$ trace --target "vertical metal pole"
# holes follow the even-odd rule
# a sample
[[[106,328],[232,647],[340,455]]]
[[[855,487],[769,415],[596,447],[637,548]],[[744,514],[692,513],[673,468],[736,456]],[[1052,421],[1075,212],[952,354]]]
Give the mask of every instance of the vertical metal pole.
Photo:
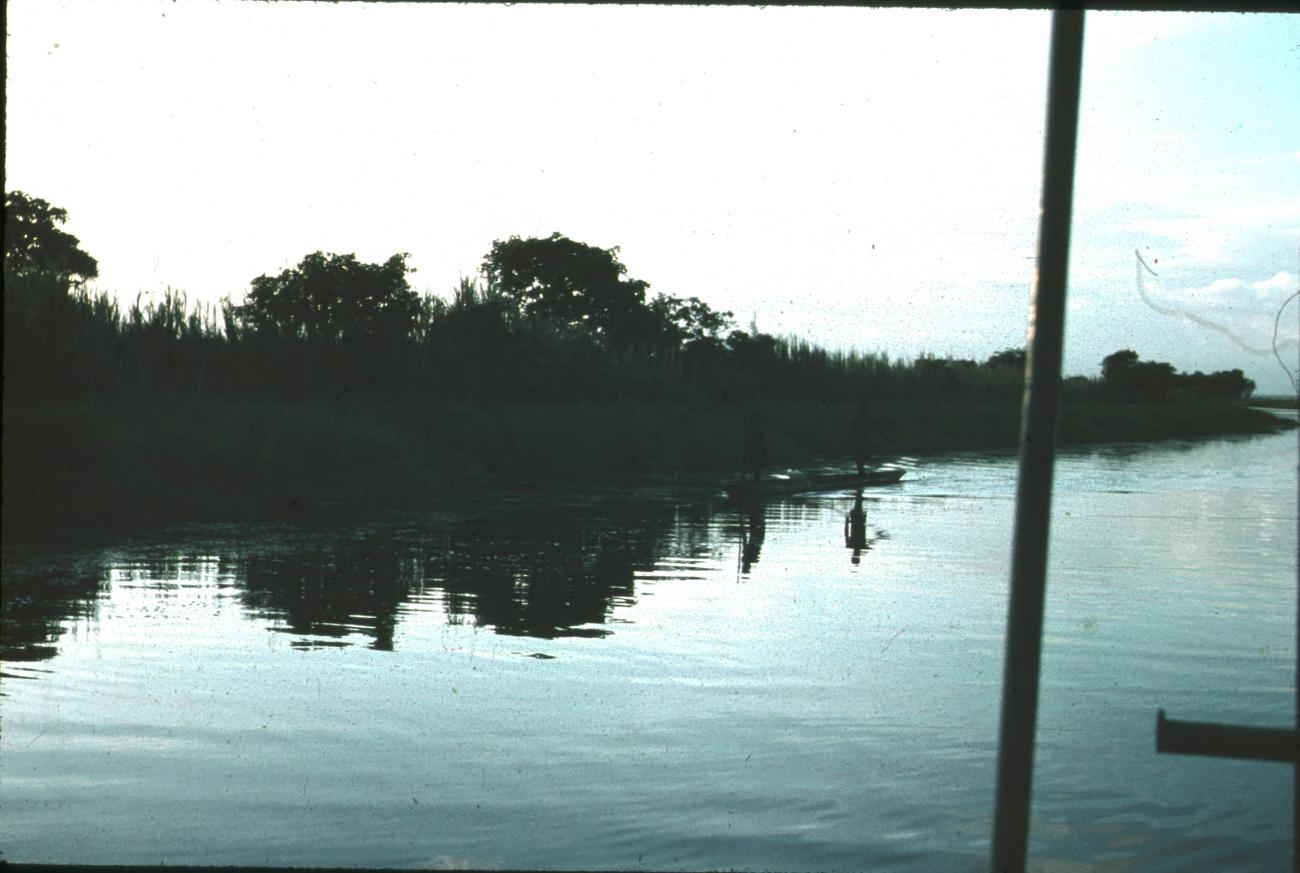
[[[1075,152],[1077,135],[1084,12],[1076,9],[1053,12],[1036,282],[1031,308],[1026,365],[1026,388],[1022,412],[1020,460],[1012,560],[991,868],[997,873],[1024,871],[1026,860],[1047,561],[1050,507],[1058,416]]]

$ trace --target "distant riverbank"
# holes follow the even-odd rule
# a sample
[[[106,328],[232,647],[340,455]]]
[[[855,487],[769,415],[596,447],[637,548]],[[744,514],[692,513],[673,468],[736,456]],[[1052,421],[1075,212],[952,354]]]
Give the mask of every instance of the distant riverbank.
[[[1249,406],[1261,408],[1284,409],[1296,410],[1300,408],[1300,398],[1294,396],[1269,395],[1271,396],[1255,397],[1248,401]]]
[[[63,530],[148,525],[180,521],[300,518],[321,510],[417,507],[456,491],[509,482],[607,481],[651,473],[736,472],[743,410],[735,405],[703,406],[647,401],[501,405],[317,400],[290,402],[268,399],[147,395],[101,401],[5,404],[3,452],[4,536],[25,541]],[[1293,425],[1267,412],[1229,401],[1202,401],[1145,405],[1081,401],[1064,407],[1062,444],[1154,440],[1265,432]],[[1007,401],[945,400],[880,400],[869,407],[880,428],[876,448],[880,458],[955,450],[1015,447],[1020,407]],[[849,460],[846,441],[853,404],[814,402],[767,402],[761,408],[773,468]]]

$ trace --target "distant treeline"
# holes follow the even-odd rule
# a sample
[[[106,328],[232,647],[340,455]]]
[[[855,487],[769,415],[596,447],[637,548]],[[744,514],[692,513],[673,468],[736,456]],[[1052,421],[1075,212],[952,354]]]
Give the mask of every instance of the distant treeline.
[[[475,401],[596,401],[623,398],[715,403],[796,400],[845,401],[867,398],[1015,398],[1023,381],[1024,350],[1004,350],[981,362],[921,356],[914,360],[893,360],[886,354],[826,351],[803,340],[735,329],[731,312],[717,312],[697,298],[647,293],[648,283],[628,277],[615,249],[600,249],[560,236],[496,241],[483,260],[479,278],[463,278],[447,298],[411,290],[406,255],[397,254],[381,264],[363,263],[351,255],[312,253],[290,270],[254,278],[244,302],[190,308],[183,293],[167,291],[160,300],[120,306],[112,295],[83,290],[98,265],[58,226],[67,216],[43,201],[13,191],[6,195],[4,364],[7,401],[159,391],[298,399],[365,397]],[[1169,364],[1139,361],[1136,352],[1120,351],[1104,359],[1101,381],[1080,377],[1066,380],[1067,395],[1150,402],[1181,396],[1247,398],[1255,385],[1240,372],[1177,374]]]
[[[1172,397],[1188,398],[1216,397],[1230,399],[1249,399],[1255,390],[1255,382],[1245,377],[1243,371],[1236,369],[1205,374],[1199,371],[1190,374],[1176,372],[1173,366],[1163,362],[1141,361],[1138,354],[1131,350],[1122,350],[1107,356],[1102,363],[1102,384],[1108,396],[1122,401],[1164,402]]]
[[[730,313],[715,311],[698,299],[645,294],[645,283],[626,279],[615,250],[598,249],[558,237],[497,242],[485,260],[481,278],[463,279],[448,298],[411,291],[402,254],[382,264],[363,264],[350,255],[311,254],[290,271],[254,279],[246,301],[205,308],[188,307],[184,294],[169,291],[159,300],[120,306],[111,294],[87,292],[61,275],[15,268],[6,256],[5,363],[7,397],[21,399],[164,391],[306,398],[366,396],[488,401],[582,401],[621,398],[719,402],[764,400],[943,396],[959,388],[993,396],[1016,393],[1022,373],[994,362],[967,371],[926,356],[912,362],[891,360],[887,355],[830,352],[796,339],[734,329]]]

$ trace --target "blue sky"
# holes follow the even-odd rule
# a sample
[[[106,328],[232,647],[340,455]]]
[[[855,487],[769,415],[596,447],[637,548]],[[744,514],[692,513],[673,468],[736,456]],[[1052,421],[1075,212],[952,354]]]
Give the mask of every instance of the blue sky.
[[[353,252],[371,261],[410,251],[416,288],[442,293],[475,269],[495,238],[558,232],[603,247],[618,246],[630,273],[658,291],[699,297],[771,333],[792,333],[831,347],[981,357],[1024,342],[1036,233],[1049,15],[1037,12],[769,8],[59,2],[9,2],[7,184],[69,209],[71,230],[101,262],[100,286],[128,298],[178,287],[200,302],[241,296],[254,276],[288,267],[313,250]],[[1094,375],[1103,356],[1125,346],[1190,371],[1241,367],[1270,394],[1291,389],[1271,350],[1274,317],[1300,275],[1300,17],[1278,15],[1089,13],[1087,25],[1066,370]],[[1283,358],[1295,370],[1300,306],[1293,302],[1283,318]],[[1139,292],[1134,250],[1153,268]]]

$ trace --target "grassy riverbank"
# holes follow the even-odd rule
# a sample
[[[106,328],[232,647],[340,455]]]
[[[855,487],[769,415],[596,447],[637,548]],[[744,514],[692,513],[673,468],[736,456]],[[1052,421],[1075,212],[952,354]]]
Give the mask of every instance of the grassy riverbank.
[[[304,517],[323,509],[421,505],[450,492],[488,483],[570,480],[604,481],[647,473],[712,471],[727,476],[737,465],[742,410],[736,405],[696,405],[638,400],[536,404],[400,403],[393,401],[276,400],[175,395],[5,405],[3,453],[4,535],[21,541],[62,529],[159,523],[164,521]],[[1064,443],[1146,440],[1266,431],[1278,427],[1278,417],[1227,400],[1136,405],[1090,401],[1067,404],[1061,425]],[[1019,407],[1008,400],[989,401],[880,399],[870,409],[883,428],[877,445],[881,456],[1015,446]],[[818,461],[848,461],[845,442],[854,405],[847,403],[786,401],[762,405],[773,467]]]

